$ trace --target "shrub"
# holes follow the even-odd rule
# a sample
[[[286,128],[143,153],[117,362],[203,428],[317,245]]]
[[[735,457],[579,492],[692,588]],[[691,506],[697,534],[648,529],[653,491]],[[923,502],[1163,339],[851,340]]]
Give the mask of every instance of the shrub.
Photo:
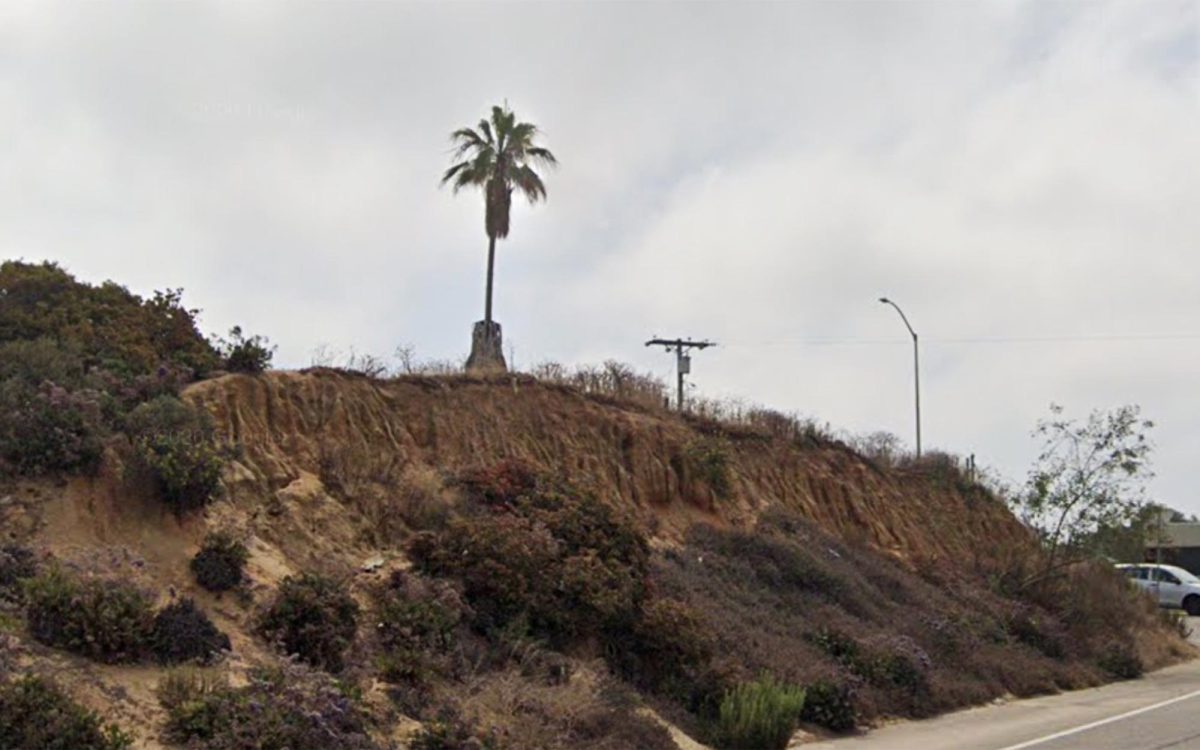
[[[428,573],[458,579],[473,610],[475,628],[485,632],[524,619],[533,634],[559,644],[629,626],[636,620],[645,594],[649,547],[636,527],[599,500],[568,485],[530,474],[525,466],[507,462],[462,480],[479,506],[473,514],[452,520],[442,532],[417,534],[410,543],[409,552],[418,568]]]
[[[34,553],[26,548],[13,545],[8,545],[0,548],[0,601],[19,602],[23,600],[23,593],[22,589],[24,581],[33,577],[37,574],[37,565]]]
[[[22,475],[33,475],[62,471],[93,471],[99,463],[103,450],[100,394],[90,390],[71,391],[47,381],[37,386],[11,379],[0,383],[0,470]]]
[[[905,637],[896,637],[886,644],[873,644],[871,648],[864,647],[851,637],[834,628],[823,627],[806,635],[806,639],[854,674],[877,686],[903,688],[910,691],[922,690],[927,686],[923,667],[928,668],[929,659],[926,653]]]
[[[159,291],[147,300],[110,281],[96,287],[78,280],[54,263],[31,264],[19,261],[7,261],[0,265],[0,341],[50,339],[68,343],[79,352],[87,367],[101,367],[124,374],[151,373],[165,363],[201,372],[211,368],[216,362],[215,352],[196,328],[196,311],[184,308],[181,303],[181,290]]]
[[[514,506],[518,499],[532,494],[537,488],[539,479],[537,471],[531,464],[515,459],[507,459],[492,465],[466,471],[458,478],[457,482],[473,500],[489,506]]]
[[[802,710],[799,716],[801,720],[822,726],[836,732],[845,732],[853,729],[856,723],[856,714],[853,691],[848,685],[835,683],[827,680],[819,680],[807,686]]]
[[[219,487],[224,459],[218,447],[212,441],[195,439],[179,434],[165,433],[139,439],[135,445],[139,462],[153,479],[162,498],[177,515],[204,507],[212,500]]]
[[[129,409],[158,394],[176,392],[181,385],[216,363],[216,353],[195,328],[195,311],[181,307],[179,290],[156,293],[145,301],[112,282],[96,287],[78,282],[55,264],[35,265],[11,261],[0,264],[0,472],[33,475],[55,472],[88,472],[95,469],[101,459],[104,441]]]
[[[155,617],[151,638],[151,649],[161,664],[176,664],[191,661],[208,664],[218,653],[231,649],[229,637],[219,631],[203,611],[199,609],[191,599],[183,599],[164,607]]]
[[[158,697],[167,714],[165,733],[170,742],[212,750],[322,750],[376,750],[380,747],[368,736],[366,715],[360,707],[332,678],[288,662],[279,669],[252,671],[247,686],[235,688],[197,672],[184,671],[170,674],[159,684]]]
[[[382,664],[384,676],[390,680],[422,681],[437,656],[448,651],[455,643],[455,631],[464,616],[465,608],[456,591],[441,582],[430,584],[402,571],[397,571],[392,577],[390,584],[378,597],[376,606],[377,634],[384,653]]]
[[[48,381],[67,387],[74,387],[84,381],[84,370],[82,352],[73,342],[62,342],[49,338],[40,338],[33,340],[16,340],[0,343],[0,381],[14,380],[36,387]]]
[[[343,654],[355,638],[359,608],[341,583],[316,574],[305,574],[284,579],[273,601],[260,620],[258,627],[259,633],[285,653],[295,655],[308,664],[331,671],[339,671],[343,665]]]
[[[796,729],[805,701],[805,691],[801,688],[780,683],[768,676],[757,681],[739,685],[727,693],[721,703],[713,735],[714,743],[726,750],[785,750]]]
[[[607,639],[609,661],[628,679],[649,690],[674,695],[679,698],[690,698],[699,673],[711,660],[714,644],[713,636],[692,608],[680,601],[656,598],[649,601],[643,609],[641,616],[629,630],[610,634]]]
[[[850,666],[860,659],[861,651],[859,644],[852,638],[839,630],[828,627],[822,627],[806,635],[805,638],[831,657],[846,666]]]
[[[219,339],[217,348],[222,359],[224,368],[232,372],[255,374],[265,371],[273,358],[275,347],[270,345],[266,338],[258,335],[246,337],[239,325],[230,330],[230,340]]]
[[[1051,658],[1060,659],[1066,657],[1065,645],[1057,624],[1051,616],[1040,614],[1031,608],[1019,606],[1011,612],[1006,624],[1009,634],[1018,641],[1031,647]]]
[[[732,486],[728,448],[722,441],[709,437],[691,442],[685,449],[685,458],[689,467],[712,491],[715,496],[723,499],[728,497],[732,490]]]
[[[103,725],[98,715],[75,702],[58,686],[40,677],[27,676],[13,682],[0,685],[0,748],[7,750],[122,750],[132,745],[132,738],[113,724]]]
[[[163,434],[178,434],[190,436],[194,439],[210,439],[213,433],[213,424],[209,414],[191,405],[174,395],[164,394],[139,404],[123,417],[123,431],[133,439],[143,438]]]
[[[556,619],[559,613],[553,612],[556,596],[549,572],[558,568],[559,546],[549,530],[526,519],[509,514],[453,519],[445,531],[437,534],[423,533],[415,536],[409,546],[410,554],[418,568],[428,573],[455,578],[460,581],[475,614],[474,624],[481,632],[499,628],[523,615],[533,615],[540,627],[542,612]]]
[[[249,552],[243,544],[227,532],[219,531],[206,535],[200,550],[190,562],[190,568],[198,583],[207,590],[215,592],[227,591],[240,585],[244,579],[244,567],[249,557]]]
[[[1123,643],[1113,643],[1108,646],[1101,655],[1098,661],[1099,666],[1106,672],[1116,678],[1121,680],[1134,679],[1141,677],[1145,668],[1141,659],[1131,645]]]
[[[134,662],[141,658],[153,628],[152,603],[142,592],[127,583],[97,579],[78,580],[55,568],[30,581],[26,588],[26,614],[31,635],[42,643],[74,652],[104,663]]]
[[[218,489],[225,456],[215,440],[211,419],[208,414],[173,396],[163,395],[136,407],[125,419],[125,430],[132,440],[135,453],[135,466],[154,483],[161,497],[177,514],[203,507],[212,499]]]

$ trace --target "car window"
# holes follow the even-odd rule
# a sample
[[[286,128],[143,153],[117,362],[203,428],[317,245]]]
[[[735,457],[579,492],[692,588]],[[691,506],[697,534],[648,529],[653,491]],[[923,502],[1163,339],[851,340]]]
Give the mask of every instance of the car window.
[[[1135,579],[1139,577],[1139,569],[1135,567],[1126,567],[1121,569],[1121,572],[1128,577]]]
[[[1178,576],[1182,581],[1184,583],[1191,584],[1195,584],[1200,583],[1200,579],[1190,573],[1186,571]]]
[[[1178,578],[1173,574],[1165,569],[1155,567],[1151,568],[1152,574],[1152,579],[1155,580],[1171,584],[1179,584],[1180,582]]]
[[[1139,567],[1135,569],[1136,573],[1135,577],[1140,580],[1149,580],[1149,570],[1143,567]]]

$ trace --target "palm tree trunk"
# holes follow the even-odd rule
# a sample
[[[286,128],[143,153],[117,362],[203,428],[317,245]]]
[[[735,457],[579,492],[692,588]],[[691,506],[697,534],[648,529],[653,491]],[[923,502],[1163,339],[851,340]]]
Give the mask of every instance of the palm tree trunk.
[[[494,269],[495,243],[496,239],[494,234],[489,234],[489,240],[487,270],[485,306],[485,323],[486,335],[490,338],[492,334],[492,311],[493,289]]]

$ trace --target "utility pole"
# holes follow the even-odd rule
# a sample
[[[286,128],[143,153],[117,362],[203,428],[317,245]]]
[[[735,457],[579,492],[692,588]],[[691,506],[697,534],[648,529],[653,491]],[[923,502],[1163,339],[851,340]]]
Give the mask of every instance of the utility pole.
[[[883,304],[892,306],[899,314],[913,341],[915,398],[916,412],[916,458],[921,458],[921,427],[920,404],[919,365],[919,354],[918,335],[912,327],[904,313],[898,305],[886,297],[878,299]]]
[[[684,376],[690,373],[690,366],[691,360],[690,355],[686,353],[692,349],[703,349],[718,345],[714,342],[677,339],[672,340],[655,338],[645,343],[646,346],[663,346],[667,352],[674,352],[676,356],[677,370],[677,409],[682,413],[684,406]]]

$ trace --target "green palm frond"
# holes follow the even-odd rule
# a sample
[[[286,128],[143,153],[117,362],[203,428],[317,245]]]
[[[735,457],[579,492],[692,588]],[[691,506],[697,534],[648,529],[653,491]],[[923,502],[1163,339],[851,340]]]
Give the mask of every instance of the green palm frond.
[[[489,236],[501,238],[507,235],[512,191],[517,190],[533,203],[546,199],[547,193],[544,182],[534,167],[551,168],[557,166],[557,159],[548,149],[534,144],[540,132],[534,123],[518,122],[515,114],[505,106],[493,106],[489,117],[480,121],[476,129],[465,127],[451,133],[454,164],[443,173],[441,184],[450,184],[456,193],[464,187],[481,187],[485,195],[486,213],[486,226]]]
[[[511,176],[513,185],[528,199],[531,204],[546,198],[546,189],[540,176],[528,166],[518,165],[512,171]]]
[[[540,147],[531,147],[525,151],[526,158],[545,167],[552,167],[557,166],[557,161],[553,154],[548,149]]]

